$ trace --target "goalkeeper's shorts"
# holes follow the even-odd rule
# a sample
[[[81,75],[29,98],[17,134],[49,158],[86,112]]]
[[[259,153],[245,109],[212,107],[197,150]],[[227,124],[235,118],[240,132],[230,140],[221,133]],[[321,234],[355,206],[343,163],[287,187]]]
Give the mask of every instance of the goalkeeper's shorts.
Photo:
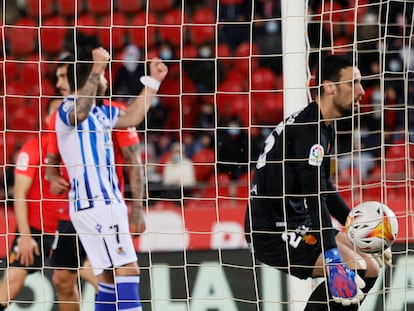
[[[253,236],[251,248],[254,252],[255,256],[259,261],[276,268],[284,272],[304,280],[311,277],[317,259],[322,252],[320,238],[310,234],[306,234],[302,236],[295,236],[293,231],[290,236],[285,234],[282,232],[263,232],[259,233],[254,233]]]

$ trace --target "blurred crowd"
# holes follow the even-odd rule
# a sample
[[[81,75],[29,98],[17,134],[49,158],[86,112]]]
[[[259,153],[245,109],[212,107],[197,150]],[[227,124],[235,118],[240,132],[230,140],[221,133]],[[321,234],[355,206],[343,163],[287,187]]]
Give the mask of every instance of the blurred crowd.
[[[217,185],[228,185],[224,194],[247,198],[249,174],[271,129],[283,119],[282,14],[281,2],[272,0],[237,0],[203,1],[183,0],[149,1],[45,0],[39,1],[21,0],[16,2],[6,1],[1,66],[1,99],[2,145],[6,173],[11,171],[15,149],[42,127],[39,121],[49,98],[57,96],[55,70],[57,62],[68,52],[73,53],[73,43],[102,45],[111,51],[111,65],[106,74],[111,84],[107,96],[126,103],[141,91],[139,77],[147,72],[146,60],[159,56],[168,64],[169,72],[146,119],[137,129],[140,135],[150,197],[158,198],[169,197],[180,200],[184,196],[214,197],[220,194]],[[337,179],[349,180],[349,175],[356,175],[365,180],[381,176],[381,166],[394,145],[400,147],[395,157],[400,163],[406,161],[409,154],[414,124],[411,102],[414,91],[411,72],[414,68],[414,49],[411,43],[413,3],[397,1],[354,1],[346,0],[326,1],[308,0],[309,72],[313,74],[322,56],[329,53],[349,53],[355,56],[362,73],[366,94],[361,104],[359,115],[337,122]],[[172,172],[172,167],[181,162],[189,169]],[[315,79],[310,76],[311,93],[316,96]],[[399,173],[404,168],[393,165]],[[7,184],[12,178],[12,174],[8,173]]]

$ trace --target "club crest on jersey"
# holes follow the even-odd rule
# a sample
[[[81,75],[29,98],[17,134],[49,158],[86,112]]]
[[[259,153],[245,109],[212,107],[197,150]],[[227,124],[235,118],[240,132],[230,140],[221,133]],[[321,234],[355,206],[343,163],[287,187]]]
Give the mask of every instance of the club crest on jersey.
[[[324,149],[321,145],[317,144],[314,144],[310,149],[309,157],[308,161],[309,165],[316,166],[321,166],[323,160],[324,154]]]

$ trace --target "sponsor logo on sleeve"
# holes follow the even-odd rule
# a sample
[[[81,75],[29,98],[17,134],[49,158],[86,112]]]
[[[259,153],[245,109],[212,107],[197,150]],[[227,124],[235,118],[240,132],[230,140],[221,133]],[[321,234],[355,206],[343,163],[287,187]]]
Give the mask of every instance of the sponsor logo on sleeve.
[[[26,171],[28,170],[29,162],[29,157],[28,153],[24,152],[21,152],[18,157],[16,163],[16,169],[20,170],[21,171]]]
[[[315,144],[310,148],[309,157],[308,161],[309,165],[314,166],[321,166],[323,160],[324,154],[324,149],[321,145],[317,144]]]

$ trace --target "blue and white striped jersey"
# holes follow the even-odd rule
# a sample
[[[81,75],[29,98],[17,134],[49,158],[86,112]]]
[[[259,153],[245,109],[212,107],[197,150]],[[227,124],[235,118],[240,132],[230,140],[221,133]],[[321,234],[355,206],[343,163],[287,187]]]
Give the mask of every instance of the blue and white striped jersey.
[[[119,182],[116,174],[111,131],[119,116],[119,109],[115,107],[110,107],[105,105],[99,106],[93,105],[86,120],[74,126],[69,123],[69,112],[76,108],[76,96],[69,96],[63,101],[58,110],[55,125],[59,151],[63,161],[67,169],[70,180],[71,186],[69,193],[69,201],[74,210],[80,210],[114,203],[118,203],[122,201],[122,194],[120,190]]]

